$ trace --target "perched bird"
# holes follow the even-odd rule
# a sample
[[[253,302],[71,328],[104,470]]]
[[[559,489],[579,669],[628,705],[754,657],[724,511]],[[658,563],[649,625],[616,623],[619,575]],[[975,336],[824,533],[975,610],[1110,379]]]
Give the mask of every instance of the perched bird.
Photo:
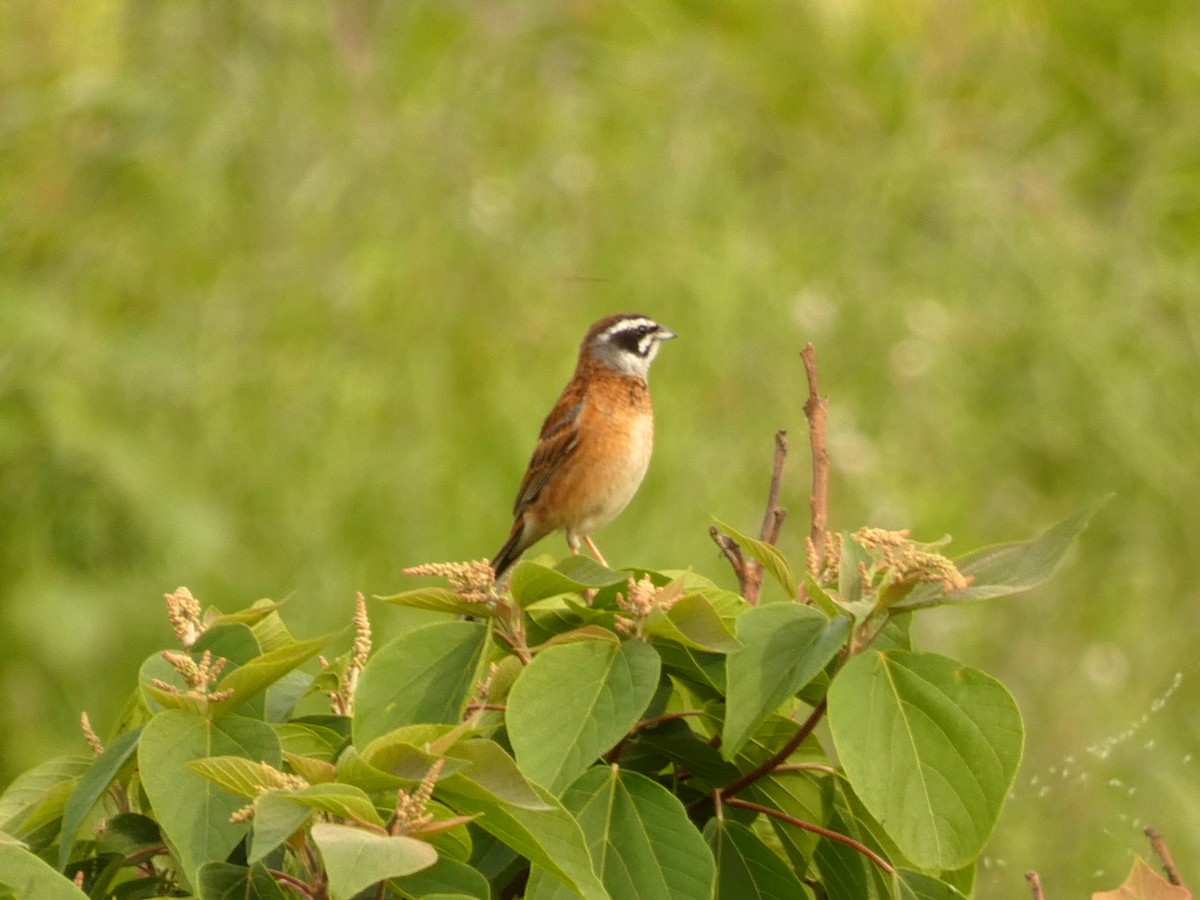
[[[510,535],[490,564],[498,580],[519,558],[526,549],[554,530],[565,530],[571,553],[577,553],[583,540],[600,563],[606,564],[590,535],[618,515],[635,495],[647,470],[653,444],[653,415],[647,382],[648,371],[662,341],[676,337],[676,333],[641,314],[616,314],[597,321],[583,339],[575,372],[544,423],[514,505],[514,522]]]

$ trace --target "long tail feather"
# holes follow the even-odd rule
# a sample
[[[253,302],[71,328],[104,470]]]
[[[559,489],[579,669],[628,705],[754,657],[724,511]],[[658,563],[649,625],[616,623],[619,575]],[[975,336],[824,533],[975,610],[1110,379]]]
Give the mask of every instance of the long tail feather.
[[[513,528],[507,540],[494,557],[491,563],[497,582],[511,566],[516,563],[528,545],[524,540],[525,524],[523,517],[519,517],[514,524]]]

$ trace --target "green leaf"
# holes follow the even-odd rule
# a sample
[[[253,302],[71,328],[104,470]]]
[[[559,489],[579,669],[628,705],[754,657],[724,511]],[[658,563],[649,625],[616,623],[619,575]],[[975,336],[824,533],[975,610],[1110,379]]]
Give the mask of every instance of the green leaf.
[[[966,900],[966,896],[953,886],[930,875],[910,870],[899,869],[893,878],[897,900]]]
[[[982,672],[936,654],[893,650],[865,652],[851,659],[836,676],[829,690],[829,723],[840,760],[855,791],[909,860],[922,869],[951,869],[964,865],[983,851],[1016,774],[1023,748],[1023,727],[1017,706],[1002,684]]]
[[[105,828],[96,837],[96,855],[112,854],[126,857],[147,849],[160,846],[163,842],[161,832],[156,822],[149,817],[134,813],[120,813],[105,820]]]
[[[33,853],[17,844],[0,841],[0,892],[6,887],[17,900],[87,900],[87,896],[70,881]]]
[[[858,622],[864,621],[875,609],[878,598],[864,595],[867,587],[862,578],[861,566],[871,567],[875,560],[850,532],[842,532],[842,540],[837,593],[833,597],[835,603]]]
[[[336,757],[338,752],[346,743],[346,739],[338,732],[330,728],[310,723],[292,721],[273,725],[284,751],[299,755],[307,756],[331,763]]]
[[[264,866],[256,865],[249,868],[224,862],[211,862],[201,867],[198,879],[197,892],[201,900],[287,900],[287,896]]]
[[[424,625],[401,635],[383,646],[370,658],[361,675],[357,691],[353,724],[354,744],[361,746],[399,726],[423,723],[457,723],[477,679],[477,669],[488,640],[489,628],[479,622],[449,621]]]
[[[374,740],[364,749],[361,761],[372,770],[397,783],[389,782],[386,787],[393,790],[400,787],[407,787],[423,780],[438,759],[445,760],[440,777],[446,777],[466,767],[466,762],[444,754],[430,752],[419,745],[407,734],[411,729],[401,728]],[[339,773],[347,753],[338,762]]]
[[[566,791],[562,801],[580,823],[607,893],[614,898],[654,898],[658,900],[709,900],[712,896],[716,868],[711,852],[681,803],[670,791],[643,775],[609,766],[594,766]],[[526,896],[527,900],[567,900],[572,896],[564,887],[549,880],[542,869],[533,868]]]
[[[657,691],[660,665],[658,654],[647,644],[629,640],[617,646],[604,642],[589,641],[551,647],[539,653],[518,677],[509,694],[506,724],[519,768],[526,777],[558,794],[605,752],[613,747],[639,720]]]
[[[90,757],[70,755],[52,758],[17,777],[0,796],[0,831],[18,837],[22,837],[62,815],[71,795],[80,779],[94,762]]]
[[[829,815],[829,793],[824,782],[828,780],[808,771],[776,771],[751,786],[748,798],[805,822],[821,824],[827,822]],[[792,859],[811,860],[818,838],[812,832],[772,817],[769,822]]]
[[[247,857],[247,862],[254,863],[262,860],[297,832],[306,827],[313,817],[313,809],[301,804],[289,802],[284,792],[269,792],[256,799],[254,804],[253,831]]]
[[[232,690],[234,694],[226,699],[213,702],[211,706],[212,716],[230,715],[261,695],[273,684],[314,656],[332,640],[333,634],[319,638],[288,644],[249,660],[223,677],[217,686],[218,691]]]
[[[481,815],[476,824],[522,856],[545,869],[578,895],[591,900],[605,900],[608,896],[593,871],[592,862],[580,825],[552,795],[525,780],[510,757],[495,742],[476,739],[460,743],[455,749],[456,754],[473,762],[473,768],[440,781],[436,796],[462,815]]]
[[[570,555],[560,560],[555,567],[556,571],[588,588],[600,588],[626,583],[630,573],[607,568],[586,555]]]
[[[680,598],[666,613],[660,608],[654,609],[646,620],[645,629],[648,635],[677,642],[696,649],[727,654],[741,646],[716,610],[706,597],[700,594],[690,594]]]
[[[340,819],[345,819],[381,833],[385,827],[383,820],[371,800],[364,791],[354,786],[337,783],[323,783],[290,790],[269,790],[255,799],[254,831],[249,861],[253,862],[261,859],[306,825],[314,812],[322,812]]]
[[[447,588],[428,587],[408,591],[388,596],[376,596],[375,599],[404,607],[481,618],[487,618],[494,614],[486,605],[465,602],[455,591]]]
[[[1072,517],[1067,518],[1032,540],[995,545],[974,551],[955,561],[960,573],[975,578],[967,589],[943,595],[937,586],[927,585],[916,589],[909,596],[893,605],[892,609],[900,611],[944,603],[962,603],[1006,596],[1030,590],[1049,578],[1098,510],[1112,497],[1111,493]]]
[[[276,767],[282,763],[278,739],[271,727],[256,719],[237,716],[211,720],[176,710],[166,710],[153,718],[144,728],[138,747],[139,770],[143,786],[153,806],[155,816],[178,858],[188,880],[194,883],[200,866],[207,862],[224,860],[247,832],[249,825],[229,823],[230,815],[244,805],[244,799],[221,789],[187,765],[193,761],[214,756],[231,755],[264,762]]]
[[[386,826],[369,796],[362,790],[351,785],[335,783],[325,783],[284,791],[273,791],[263,795],[260,800],[269,797],[322,812],[366,826],[373,826],[381,829]]]
[[[690,688],[698,691],[706,698],[724,698],[726,678],[726,655],[697,650],[672,642],[657,640],[652,644],[659,653],[664,669],[679,676],[682,681],[686,681]]]
[[[432,866],[437,860],[437,853],[428,843],[404,836],[382,835],[349,826],[322,823],[312,826],[311,835],[321,854],[329,881],[331,900],[349,900],[365,888],[387,879],[411,874]]]
[[[811,898],[812,894],[790,867],[750,829],[732,820],[720,820],[714,817],[705,825],[704,836],[715,857],[718,876],[714,900],[791,900],[795,898]]]
[[[195,760],[186,764],[188,768],[202,775],[215,784],[232,793],[251,798],[258,796],[263,791],[277,788],[279,770],[266,764],[238,756],[224,755]]]
[[[556,567],[552,568],[530,560],[523,560],[515,566],[509,583],[509,591],[518,606],[525,608],[546,599],[566,594],[579,594],[590,589],[599,589],[625,583],[629,574],[605,568],[587,557],[571,556],[561,561]]]
[[[734,757],[767,716],[812,680],[836,654],[850,633],[849,619],[839,616],[831,621],[813,608],[791,603],[775,603],[750,609],[739,618],[737,625],[741,647],[727,656],[726,675],[728,693],[721,751],[726,760]]]
[[[771,544],[751,537],[731,528],[718,520],[715,520],[718,528],[736,541],[746,553],[759,562],[781,585],[789,598],[795,599],[798,595],[798,587],[796,577],[790,563],[778,548]]]
[[[436,864],[428,868],[409,875],[394,879],[393,883],[403,896],[432,900],[436,897],[460,897],[472,900],[490,900],[490,886],[486,878],[474,868],[466,863],[440,856]]]
[[[103,795],[136,750],[142,729],[138,728],[119,737],[96,759],[80,779],[64,809],[58,860],[58,868],[63,871],[69,860],[77,832],[84,819]]]

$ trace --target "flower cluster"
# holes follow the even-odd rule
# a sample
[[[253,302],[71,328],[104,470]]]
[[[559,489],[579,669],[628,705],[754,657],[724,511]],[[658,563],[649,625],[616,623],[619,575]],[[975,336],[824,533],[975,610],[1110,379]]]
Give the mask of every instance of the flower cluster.
[[[273,790],[282,790],[286,791],[295,790],[309,786],[309,782],[299,776],[283,772],[265,763],[260,763],[259,768],[268,783],[260,784],[257,791],[261,795]],[[240,808],[230,815],[229,821],[233,824],[242,823],[252,819],[256,806],[252,803]]]
[[[499,597],[496,592],[495,574],[487,559],[457,563],[429,563],[404,569],[405,575],[420,575],[444,577],[461,600],[467,603],[494,606]]]
[[[852,534],[854,541],[874,556],[878,563],[870,567],[860,563],[861,574],[864,584],[871,584],[880,573],[887,572],[892,583],[937,583],[946,593],[967,588],[973,580],[962,574],[950,559],[932,549],[930,545],[911,541],[909,529],[891,530],[864,526]],[[806,538],[808,571],[817,583],[823,585],[835,584],[839,578],[844,539],[840,533],[826,532],[822,552],[818,550],[811,538]]]
[[[394,835],[408,835],[422,830],[433,821],[433,814],[426,811],[439,775],[445,763],[445,759],[437,759],[414,793],[402,789],[398,790],[396,810],[389,825],[389,832]]]
[[[205,628],[202,621],[202,610],[199,602],[186,587],[181,586],[172,593],[164,594],[167,607],[169,620],[182,646],[186,649],[190,649]]]
[[[972,578],[963,575],[949,558],[911,540],[909,530],[890,531],[876,528],[862,528],[854,534],[855,538],[866,550],[877,552],[881,557],[881,568],[890,569],[897,583],[937,583],[945,593],[964,589],[971,584]]]
[[[631,576],[628,580],[626,593],[617,595],[616,600],[617,606],[625,615],[615,615],[615,626],[621,633],[643,639],[645,622],[656,608],[666,612],[678,601],[682,594],[683,584],[681,579],[660,588],[655,586],[648,575],[643,575],[640,581]]]
[[[166,692],[215,702],[232,697],[233,689],[211,692],[210,688],[217,682],[228,661],[224,658],[213,659],[211,651],[205,650],[198,662],[189,654],[163,650],[162,656],[176,669],[189,687],[186,691],[157,678],[150,680],[154,687]]]
[[[337,679],[337,685],[335,689],[326,693],[330,697],[331,711],[334,715],[352,716],[356,691],[360,675],[367,662],[372,645],[370,624],[367,614],[365,596],[359,591],[356,595],[356,608],[354,623],[356,636],[345,671]],[[329,668],[330,664],[323,656],[318,658],[323,668]]]

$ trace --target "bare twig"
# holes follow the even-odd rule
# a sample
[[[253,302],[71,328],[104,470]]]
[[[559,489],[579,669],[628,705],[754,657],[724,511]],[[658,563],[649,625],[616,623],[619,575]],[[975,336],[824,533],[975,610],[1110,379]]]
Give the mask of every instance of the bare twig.
[[[785,762],[788,758],[812,732],[827,710],[827,698],[822,698],[796,733],[779,751],[755,769],[735,781],[721,790],[722,798],[728,799],[772,772],[779,765]]]
[[[739,582],[739,591],[745,600],[752,605],[758,605],[765,569],[756,559],[747,557],[736,540],[722,533],[715,527],[709,527],[710,536],[728,560]],[[775,436],[775,452],[767,504],[760,532],[760,540],[773,544],[777,542],[782,525],[787,513],[779,504],[784,466],[788,448],[786,431],[780,429]]]
[[[772,473],[767,503],[759,536],[762,541],[773,544],[777,543],[782,525],[787,513],[786,509],[779,506],[784,466],[788,450],[787,431],[780,429],[775,434],[775,450]],[[760,575],[761,579],[761,566],[759,566]]]
[[[1030,870],[1025,874],[1025,878],[1029,883],[1033,900],[1045,900],[1045,896],[1043,892],[1039,876],[1036,871]]]
[[[728,560],[739,581],[739,585],[743,585],[745,581],[745,561],[739,544],[731,538],[721,532],[714,526],[710,526],[709,531],[710,536]]]
[[[852,848],[869,859],[890,876],[895,873],[894,867],[878,854],[862,843],[850,837],[815,824],[804,821],[772,808],[737,798],[725,798],[723,802],[729,805],[759,812]]]
[[[1168,880],[1172,885],[1183,886],[1182,878],[1162,835],[1154,827],[1146,827],[1143,832],[1149,839],[1153,850],[1160,859]]]
[[[718,791],[719,799],[727,800],[757,781],[775,771],[777,767],[784,763],[812,732],[827,710],[827,699],[822,698],[796,733],[779,751],[759,766]],[[688,806],[688,812],[692,813],[713,800],[712,796],[705,796],[698,799]]]
[[[828,400],[821,397],[813,345],[808,342],[801,354],[805,367],[809,388],[809,395],[804,407],[805,415],[809,424],[809,433],[812,455],[812,490],[810,499],[811,519],[810,536],[819,559],[824,553],[825,537],[828,525],[829,459],[826,441],[826,425]]]

